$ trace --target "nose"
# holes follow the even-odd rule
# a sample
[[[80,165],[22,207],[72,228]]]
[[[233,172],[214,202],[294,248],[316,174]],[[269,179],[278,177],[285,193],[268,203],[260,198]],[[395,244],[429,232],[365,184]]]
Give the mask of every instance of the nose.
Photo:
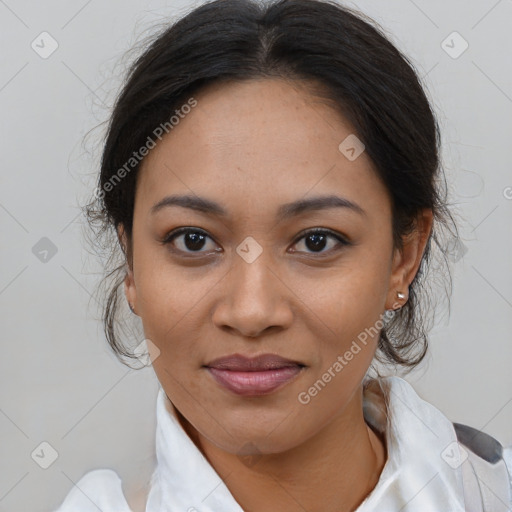
[[[293,313],[291,305],[293,294],[285,283],[284,276],[280,275],[276,265],[270,264],[270,260],[261,254],[255,261],[249,263],[237,256],[230,270],[224,278],[221,288],[222,297],[218,302],[213,314],[212,320],[217,327],[248,338],[258,338],[266,331],[289,328],[293,319]]]

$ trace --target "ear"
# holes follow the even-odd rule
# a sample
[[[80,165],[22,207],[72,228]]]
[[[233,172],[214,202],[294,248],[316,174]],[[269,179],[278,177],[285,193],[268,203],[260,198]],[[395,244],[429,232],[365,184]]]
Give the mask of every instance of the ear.
[[[136,289],[134,280],[133,271],[129,265],[127,261],[125,267],[126,271],[126,275],[124,281],[124,285],[125,295],[129,305],[130,305],[134,314],[136,314]],[[124,226],[120,224],[117,231],[119,241],[123,249],[126,258],[128,244]]]
[[[413,280],[418,270],[432,229],[433,221],[433,213],[431,209],[427,208],[421,211],[416,220],[414,230],[403,238],[403,247],[395,250],[393,258],[388,295],[386,302],[386,309],[396,309],[404,305],[408,299],[409,285]],[[397,297],[397,292],[404,294],[404,298],[401,299]]]

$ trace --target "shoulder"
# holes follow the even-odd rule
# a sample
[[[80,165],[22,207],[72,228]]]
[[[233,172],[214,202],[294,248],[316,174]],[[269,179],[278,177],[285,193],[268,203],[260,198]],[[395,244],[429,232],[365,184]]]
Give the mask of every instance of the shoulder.
[[[475,488],[479,489],[484,506],[484,510],[506,510],[502,507],[512,505],[512,472],[511,447],[504,449],[500,442],[488,434],[467,425],[453,423],[458,442],[468,451],[461,454],[461,462],[464,485],[468,494],[475,491],[470,489]]]
[[[455,490],[461,503],[482,503],[483,507],[465,510],[482,510],[496,512],[504,510],[503,505],[512,503],[511,475],[512,471],[511,447],[505,449],[495,438],[470,426],[454,423],[432,404],[423,399],[406,380],[396,376],[392,376],[368,382],[365,391],[365,417],[376,425],[386,429],[386,433],[388,446],[400,448],[395,456],[400,458],[400,468],[410,460],[418,461],[418,453],[422,453],[421,470],[427,465],[437,468],[443,477],[442,481],[445,488],[445,492],[451,496]],[[386,411],[380,402],[385,401]],[[408,476],[413,474],[411,467]]]
[[[122,483],[120,477],[114,470],[108,469],[97,469],[88,472],[74,485],[59,508],[53,512],[98,512],[99,509],[103,512],[131,512],[122,490]]]
[[[508,474],[510,482],[511,493],[512,495],[512,444],[511,446],[507,446],[503,451],[503,458],[505,462],[508,472]]]

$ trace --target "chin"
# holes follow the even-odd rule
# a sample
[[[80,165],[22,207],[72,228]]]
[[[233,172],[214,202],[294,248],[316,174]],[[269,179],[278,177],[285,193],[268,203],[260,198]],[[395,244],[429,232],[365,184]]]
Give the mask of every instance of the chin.
[[[209,435],[203,434],[212,444],[229,453],[240,455],[271,454],[276,454],[284,452],[298,446],[308,438],[308,434],[302,431],[302,426],[298,422],[298,418],[280,410],[275,415],[267,414],[255,418],[254,413],[250,413],[246,416],[238,413],[235,418],[223,415],[215,425],[212,431],[212,424],[201,430]]]

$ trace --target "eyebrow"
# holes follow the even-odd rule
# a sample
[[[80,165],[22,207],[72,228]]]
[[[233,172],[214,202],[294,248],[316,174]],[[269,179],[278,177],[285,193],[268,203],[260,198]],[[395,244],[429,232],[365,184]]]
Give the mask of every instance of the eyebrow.
[[[279,207],[276,216],[278,221],[282,221],[301,214],[314,211],[319,211],[332,208],[344,208],[349,209],[361,215],[366,215],[365,210],[357,204],[345,198],[334,195],[327,195],[298,200],[293,202],[284,204]],[[223,218],[227,218],[230,214],[219,204],[206,198],[193,195],[171,195],[165,197],[154,205],[149,212],[153,215],[164,208],[176,206],[190,209]]]

